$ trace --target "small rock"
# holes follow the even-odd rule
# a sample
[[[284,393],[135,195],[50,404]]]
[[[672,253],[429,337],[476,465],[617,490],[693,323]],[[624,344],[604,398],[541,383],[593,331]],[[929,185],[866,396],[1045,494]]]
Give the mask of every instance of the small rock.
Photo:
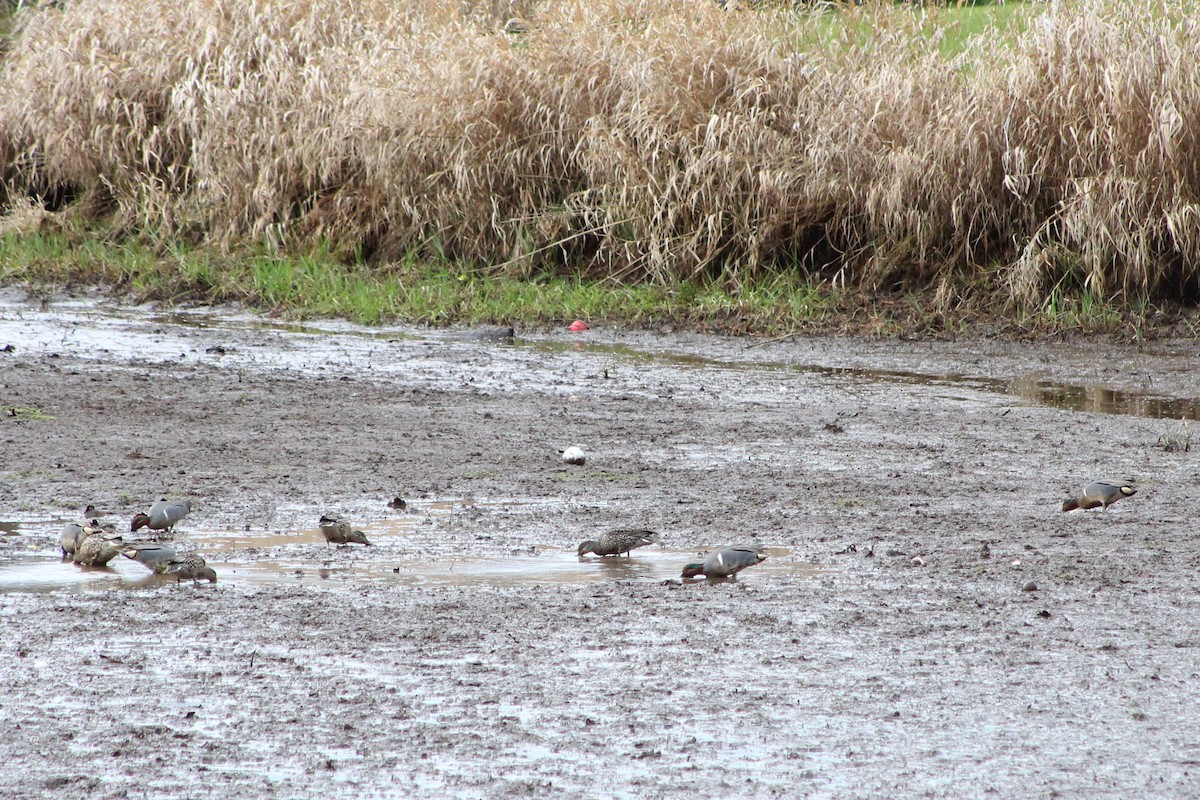
[[[397,496],[388,503],[388,507],[393,509],[402,510],[406,509],[407,505],[406,501],[402,498]]]
[[[925,561],[922,557],[918,555],[919,556],[913,556],[909,563],[913,566],[920,567],[925,565]]]
[[[1022,591],[1027,592],[1034,592],[1038,590],[1038,588],[1035,582],[1031,580],[1025,583],[1022,588]]]
[[[586,455],[582,448],[576,446],[572,446],[565,449],[562,453],[562,461],[567,464],[574,465],[583,465],[586,460]]]
[[[577,332],[588,331],[590,328],[584,321],[576,319],[567,329],[572,332]]]

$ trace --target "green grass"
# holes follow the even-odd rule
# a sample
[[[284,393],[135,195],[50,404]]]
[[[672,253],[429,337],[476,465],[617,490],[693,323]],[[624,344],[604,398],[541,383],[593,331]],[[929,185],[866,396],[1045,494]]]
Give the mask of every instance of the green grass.
[[[19,420],[42,421],[55,419],[54,416],[37,407],[20,407],[9,405],[0,406],[0,417],[13,418]]]
[[[1112,332],[1136,339],[1182,321],[1144,303],[1131,310],[1100,301],[1084,289],[1072,290],[1066,281],[1037,308],[1013,317],[1012,309],[990,308],[962,301],[952,310],[938,309],[931,291],[867,295],[785,272],[736,289],[713,283],[621,283],[611,279],[591,280],[571,275],[519,279],[457,264],[405,261],[383,265],[346,264],[324,251],[288,255],[269,253],[265,248],[229,253],[210,248],[114,240],[110,232],[67,225],[58,229],[0,235],[0,285],[24,284],[35,292],[94,285],[139,301],[239,303],[257,311],[292,319],[334,317],[366,324],[394,322],[435,325],[505,324],[529,328],[562,326],[575,319],[626,327],[671,328],[777,337],[807,333],[854,333],[880,336],[923,335],[937,337],[967,334],[977,322],[1020,335],[1067,332]]]
[[[880,33],[880,17],[887,19],[886,30],[910,36],[914,50],[922,50],[927,39],[938,38],[941,55],[948,60],[969,50],[973,39],[983,34],[999,31],[1013,42],[1044,9],[1044,3],[1015,1],[1001,4],[982,0],[978,2],[946,3],[906,3],[902,4],[868,3],[861,6],[853,3],[818,5],[808,8],[800,7],[798,14],[820,14],[826,25],[819,27],[814,40],[799,42],[801,51],[808,45],[836,51],[844,49],[870,50]]]
[[[968,51],[973,38],[992,31],[1001,31],[1014,41],[1045,8],[1042,3],[1011,2],[1002,4],[979,2],[927,8],[928,18],[927,25],[944,25],[945,37],[941,43],[941,51],[944,57],[949,58]]]
[[[736,292],[716,286],[629,284],[567,276],[522,280],[450,263],[419,263],[411,260],[377,267],[342,263],[325,251],[286,256],[261,250],[231,254],[176,245],[160,249],[144,243],[107,244],[101,234],[63,230],[0,235],[0,284],[22,283],[42,288],[101,285],[141,300],[239,302],[258,310],[286,317],[340,317],[367,324],[395,321],[437,325],[490,323],[534,326],[567,323],[577,318],[636,326],[679,324],[716,331],[781,333],[823,325],[833,319],[841,293],[797,278],[782,277]]]

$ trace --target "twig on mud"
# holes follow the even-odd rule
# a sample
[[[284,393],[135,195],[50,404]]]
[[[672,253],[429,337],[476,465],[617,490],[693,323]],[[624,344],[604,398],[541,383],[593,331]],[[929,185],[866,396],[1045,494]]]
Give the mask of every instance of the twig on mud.
[[[763,346],[784,341],[796,337],[802,333],[798,331],[796,331],[775,337],[758,341],[747,345],[747,349]]]

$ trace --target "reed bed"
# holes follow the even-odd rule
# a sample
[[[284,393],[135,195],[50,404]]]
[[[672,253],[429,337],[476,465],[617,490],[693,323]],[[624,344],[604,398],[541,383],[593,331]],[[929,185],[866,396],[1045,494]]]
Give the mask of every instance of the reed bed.
[[[946,309],[979,295],[1017,307],[1034,307],[1067,290],[1119,303],[1196,300],[1200,247],[1200,26],[1191,3],[1093,0],[1049,3],[1023,34],[982,34],[960,55],[946,56],[936,11],[868,4],[836,10],[771,4],[738,8],[700,0],[551,0],[525,3],[362,0],[352,4],[298,0],[146,0],[135,13],[111,0],[67,0],[23,10],[0,64],[0,206],[23,209],[31,198],[111,218],[121,231],[228,246],[265,240],[282,249],[324,246],[343,258],[383,266],[405,258],[449,259],[472,268],[520,277],[562,273],[666,284],[701,281],[739,288],[785,272],[872,292],[929,289]]]

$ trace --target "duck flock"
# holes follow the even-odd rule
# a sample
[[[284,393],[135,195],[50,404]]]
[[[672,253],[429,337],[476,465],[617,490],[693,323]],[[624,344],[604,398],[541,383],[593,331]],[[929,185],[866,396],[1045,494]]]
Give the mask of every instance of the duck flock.
[[[85,509],[83,524],[72,522],[65,523],[60,540],[63,558],[85,567],[103,567],[119,555],[138,562],[155,574],[182,580],[217,582],[217,574],[197,552],[181,552],[171,545],[158,540],[126,542],[113,523],[101,523],[94,505]],[[681,573],[683,579],[736,579],[738,572],[767,560],[762,547],[755,545],[739,545],[722,548],[707,554],[705,561],[686,564]],[[659,533],[644,529],[615,529],[602,534],[599,539],[583,541],[578,547],[578,556],[595,555],[601,557],[628,555],[637,548],[661,542]],[[1099,480],[1087,484],[1080,495],[1065,499],[1061,507],[1064,512],[1107,507],[1138,492],[1132,480]],[[131,521],[130,534],[146,528],[153,532],[171,534],[176,524],[192,511],[191,500],[168,500],[164,498],[150,506],[149,512],[136,514]],[[327,543],[343,546],[354,544],[372,546],[364,533],[336,516],[322,515],[318,524]]]
[[[120,554],[143,565],[156,574],[173,577],[178,581],[190,579],[197,583],[201,580],[217,581],[216,573],[197,552],[180,553],[173,547],[160,541],[127,542],[112,523],[100,523],[98,511],[89,504],[84,513],[86,522],[82,524],[71,522],[65,523],[60,541],[63,558],[85,567],[104,567]],[[187,500],[170,501],[164,498],[151,506],[148,513],[139,513],[132,519],[130,533],[136,532],[144,527],[153,531],[171,533],[177,523],[191,511],[191,502]]]

